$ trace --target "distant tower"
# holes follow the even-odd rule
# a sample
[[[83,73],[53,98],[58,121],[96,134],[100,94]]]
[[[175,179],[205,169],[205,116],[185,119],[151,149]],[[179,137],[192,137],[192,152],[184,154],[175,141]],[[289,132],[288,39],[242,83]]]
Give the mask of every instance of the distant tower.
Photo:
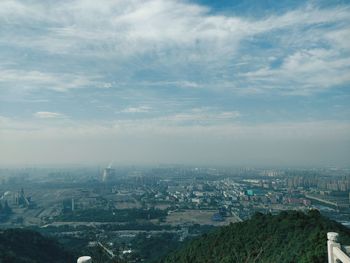
[[[111,164],[106,168],[104,169],[102,177],[102,181],[104,182],[112,180],[115,178],[115,169],[113,169]]]

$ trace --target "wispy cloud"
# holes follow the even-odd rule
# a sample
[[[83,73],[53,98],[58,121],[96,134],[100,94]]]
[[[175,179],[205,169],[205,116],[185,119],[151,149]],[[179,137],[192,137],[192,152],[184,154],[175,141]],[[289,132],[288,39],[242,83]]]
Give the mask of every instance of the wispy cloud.
[[[195,124],[201,124],[212,125],[218,122],[229,122],[240,117],[241,113],[238,111],[228,111],[222,112],[211,109],[205,108],[195,108],[190,111],[178,113],[158,118],[159,120],[180,124],[178,123]]]
[[[276,68],[267,67],[259,69],[257,71],[245,73],[244,74],[248,81],[259,83],[263,82],[265,85],[269,85],[273,88],[279,88],[282,86],[286,86],[286,92],[292,92],[302,94],[309,94],[324,89],[341,85],[350,82],[350,58],[344,57],[341,52],[332,51],[324,49],[313,49],[309,50],[300,50],[286,57],[283,61],[280,67]]]
[[[60,113],[54,112],[42,111],[38,111],[40,112],[37,112],[33,115],[37,118],[44,119],[51,119],[64,118],[65,116],[65,115]]]
[[[148,112],[153,108],[149,106],[139,106],[137,107],[129,107],[122,110],[119,112],[126,113],[146,113]]]
[[[350,21],[350,8],[345,5],[322,9],[317,7],[317,1],[280,14],[273,14],[258,18],[218,14],[211,12],[210,8],[193,3],[173,0],[165,1],[156,0],[144,1],[118,1],[104,0],[97,2],[88,0],[62,1],[53,4],[40,1],[29,1],[14,0],[0,2],[2,37],[0,44],[7,49],[13,48],[26,49],[29,53],[62,58],[53,70],[45,72],[37,69],[5,68],[1,73],[3,85],[18,87],[35,87],[40,86],[56,90],[64,90],[77,87],[104,87],[103,72],[109,71],[108,75],[114,74],[114,78],[127,84],[126,89],[135,81],[145,81],[150,74],[154,80],[148,83],[154,88],[165,82],[174,87],[218,89],[228,83],[227,88],[233,92],[252,93],[256,90],[260,92],[269,92],[272,88],[285,93],[311,93],[349,83],[348,75],[350,64],[348,33]],[[113,65],[110,69],[100,65],[98,76],[96,78],[96,68],[90,63],[91,59]],[[282,61],[281,67],[271,67],[271,55]],[[260,41],[269,42],[269,48],[260,47]],[[17,24],[22,24],[20,32],[17,28]],[[38,68],[35,62],[31,60],[32,66]],[[197,83],[196,79],[201,79],[202,84]]]
[[[76,88],[91,87],[91,86],[98,87],[97,76],[86,76],[81,74],[63,73],[54,73],[35,70],[11,69],[0,69],[0,85],[4,87],[14,89],[12,88],[29,89],[46,89],[58,91],[66,91],[70,89]]]

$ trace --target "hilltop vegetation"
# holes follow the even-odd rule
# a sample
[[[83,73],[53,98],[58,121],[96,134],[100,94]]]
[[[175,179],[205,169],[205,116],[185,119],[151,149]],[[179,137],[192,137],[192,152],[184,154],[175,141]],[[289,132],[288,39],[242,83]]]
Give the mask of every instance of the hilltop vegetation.
[[[0,262],[9,263],[45,263],[49,262],[54,263],[60,263],[75,262],[76,259],[74,258],[67,252],[55,241],[43,236],[37,232],[21,229],[10,229],[0,232]]]
[[[340,241],[350,245],[350,230],[335,222],[325,218],[317,211],[311,211],[306,214],[294,211],[283,212],[276,216],[257,213],[250,220],[220,228],[191,241],[181,249],[171,254],[159,261],[159,263],[210,263],[214,262],[218,263],[247,262],[271,263],[275,262],[282,263],[290,263],[294,262],[303,263],[327,262],[327,256],[326,233],[332,231],[340,233]]]
[[[350,229],[324,217],[317,211],[311,211],[306,214],[295,211],[287,211],[275,216],[257,213],[250,220],[215,229],[208,233],[186,243],[179,249],[158,260],[158,263],[251,263],[295,263],[310,263],[327,262],[327,255],[326,236],[327,232],[334,231],[340,233],[340,243],[350,245]],[[13,263],[42,263],[50,262],[54,263],[75,262],[76,258],[71,256],[65,249],[55,241],[45,237],[35,231],[20,229],[11,229],[0,232],[0,262]],[[151,261],[179,245],[171,237],[166,235],[158,239],[143,237],[138,239],[139,245],[133,244],[141,249],[140,254],[147,254],[145,262]],[[99,260],[98,254],[91,253],[96,262],[106,262],[106,260]]]

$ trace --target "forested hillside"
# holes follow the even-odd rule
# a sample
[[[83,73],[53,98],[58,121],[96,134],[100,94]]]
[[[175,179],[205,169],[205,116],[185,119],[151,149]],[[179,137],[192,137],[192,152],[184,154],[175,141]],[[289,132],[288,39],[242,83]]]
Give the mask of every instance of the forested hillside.
[[[20,229],[8,229],[0,232],[0,263],[45,263],[49,262],[54,263],[60,263],[75,262],[76,260],[55,241],[45,237],[38,233],[33,231]]]
[[[271,215],[256,214],[249,220],[216,229],[209,233],[188,242],[180,249],[159,260],[158,263],[232,263],[236,262],[259,263],[290,263],[294,262],[305,263],[327,262],[327,253],[326,236],[327,232],[334,231],[340,233],[340,242],[350,245],[350,230],[339,224],[320,215],[318,211],[311,211],[306,214],[294,211],[288,211],[275,216]],[[0,231],[0,263],[42,263],[50,262],[54,263],[75,262],[76,258],[73,257],[55,241],[47,238],[36,232],[22,229],[12,229]],[[148,249],[151,251],[159,248],[151,245]]]
[[[318,211],[311,211],[306,214],[294,211],[288,211],[275,216],[271,215],[255,214],[251,219],[247,221],[226,226],[204,235],[190,242],[181,249],[171,254],[158,262],[164,263],[218,263],[247,262],[271,263],[275,262],[282,263],[289,263],[296,262],[300,263],[327,262],[327,240],[326,236],[327,232],[334,231],[340,233],[341,242],[350,245],[350,230],[335,222],[321,216]]]

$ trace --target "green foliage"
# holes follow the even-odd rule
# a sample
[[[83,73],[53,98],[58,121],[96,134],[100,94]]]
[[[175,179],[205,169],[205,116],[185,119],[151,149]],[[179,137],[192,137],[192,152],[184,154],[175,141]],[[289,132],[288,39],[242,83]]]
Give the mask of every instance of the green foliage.
[[[0,232],[0,262],[13,263],[44,263],[48,262],[57,263],[74,262],[74,258],[59,245],[58,243],[51,239],[44,237],[40,234],[36,232],[28,230],[20,229],[11,229]]]
[[[136,248],[136,258],[139,254],[139,257],[144,259],[146,263],[147,262],[154,262],[158,259],[164,256],[174,250],[179,246],[179,242],[177,239],[177,235],[172,233],[163,233],[159,235],[147,236],[149,235],[145,233],[141,233],[133,240],[132,245],[133,248]]]
[[[272,262],[285,263],[299,262],[302,263],[314,263],[327,261],[327,247],[326,236],[327,232],[334,231],[340,233],[341,241],[345,244],[350,244],[350,230],[335,222],[327,219],[320,215],[318,211],[311,211],[306,214],[295,211],[287,211],[275,216],[257,213],[251,219],[247,221],[226,226],[204,235],[188,243],[183,249],[171,254],[158,262],[163,263],[203,263],[216,262],[220,263],[245,262],[274,263]]]
[[[133,222],[137,220],[141,220],[156,219],[165,217],[167,213],[166,211],[157,209],[147,209],[149,210],[141,209],[123,209],[115,210],[93,209],[88,209],[84,210],[74,211],[75,213],[63,214],[56,218],[56,219],[60,221],[89,222]]]
[[[8,220],[9,216],[12,214],[12,210],[9,206],[7,201],[6,199],[3,206],[1,202],[0,203],[0,222],[4,222]]]

